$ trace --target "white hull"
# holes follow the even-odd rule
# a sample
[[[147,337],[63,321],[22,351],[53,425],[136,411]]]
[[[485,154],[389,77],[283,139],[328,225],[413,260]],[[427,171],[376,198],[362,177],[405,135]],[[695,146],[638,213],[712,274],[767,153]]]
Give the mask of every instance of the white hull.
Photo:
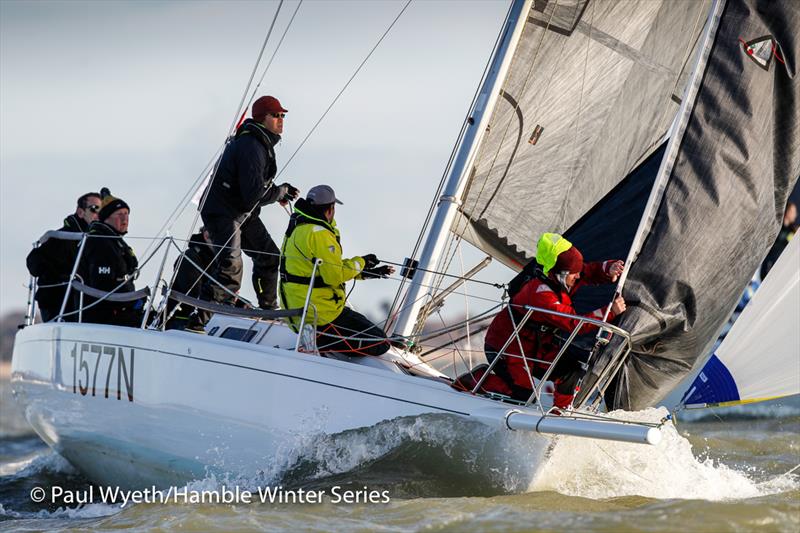
[[[284,326],[264,324],[252,343],[175,331],[158,331],[93,324],[52,323],[29,326],[16,336],[12,369],[12,390],[25,410],[26,418],[44,441],[95,482],[130,487],[177,484],[211,475],[251,475],[276,456],[286,455],[297,442],[375,425],[383,421],[432,413],[463,417],[501,427],[508,425],[543,432],[562,432],[569,421],[552,417],[542,418],[538,409],[515,413],[507,404],[455,391],[446,382],[407,374],[390,361],[374,358],[343,361],[290,351],[295,336]],[[600,433],[618,430],[604,423]],[[530,439],[547,438],[531,432]]]
[[[311,433],[334,434],[396,418],[427,413],[449,413],[468,417],[473,410],[508,410],[498,403],[460,393],[437,381],[281,349],[183,332],[160,332],[100,325],[63,323],[29,326],[17,335],[12,372],[13,390],[33,428],[50,446],[96,482],[120,485],[172,484],[207,475],[210,471],[251,474],[254,468],[303,435]]]

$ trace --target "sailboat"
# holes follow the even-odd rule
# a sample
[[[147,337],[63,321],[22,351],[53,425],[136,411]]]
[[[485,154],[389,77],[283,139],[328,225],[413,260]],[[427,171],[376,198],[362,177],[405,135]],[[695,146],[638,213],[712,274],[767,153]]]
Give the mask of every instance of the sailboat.
[[[688,408],[727,407],[783,398],[800,393],[800,307],[800,240],[793,239],[735,322],[728,333],[684,394],[680,404]],[[751,359],[758,357],[761,372],[754,377],[751,373]]]
[[[173,292],[168,297],[216,311],[205,336],[164,329],[163,304],[137,328],[63,321],[35,323],[32,303],[27,326],[17,334],[12,365],[12,389],[33,428],[45,442],[95,482],[123,486],[173,485],[217,473],[252,473],[264,460],[314,436],[330,436],[406,417],[447,416],[490,425],[499,431],[520,430],[546,444],[553,434],[657,444],[660,424],[601,415],[599,406],[636,408],[651,404],[702,359],[704,353],[777,230],[775,209],[800,171],[796,138],[798,88],[794,76],[797,45],[791,30],[800,28],[800,16],[789,7],[768,4],[766,16],[756,0],[672,3],[647,0],[632,2],[514,0],[434,201],[424,245],[412,252],[386,326],[399,339],[420,339],[427,316],[454,288],[442,286],[455,248],[465,241],[517,270],[531,259],[536,236],[545,231],[564,232],[592,260],[611,239],[630,266],[616,288],[636,308],[618,324],[597,321],[609,342],[600,343],[575,412],[551,413],[546,383],[538,383],[535,397],[524,403],[495,395],[454,390],[450,379],[410,350],[395,349],[381,357],[357,358],[318,353],[311,319],[296,334],[280,319],[289,315],[309,317],[309,309],[272,311],[223,309]],[[736,257],[743,264],[725,267],[709,294],[706,275],[682,277],[683,272],[707,272],[710,257]],[[707,226],[725,215],[720,209],[741,211],[711,238]],[[69,290],[109,299],[133,297],[125,294],[100,295],[74,280]],[[721,94],[732,94],[719,116],[708,115]],[[155,304],[166,254],[148,299]],[[691,257],[679,245],[693,230]],[[717,201],[713,210],[696,192]],[[731,65],[738,66],[734,91]],[[735,181],[724,168],[736,168]]]

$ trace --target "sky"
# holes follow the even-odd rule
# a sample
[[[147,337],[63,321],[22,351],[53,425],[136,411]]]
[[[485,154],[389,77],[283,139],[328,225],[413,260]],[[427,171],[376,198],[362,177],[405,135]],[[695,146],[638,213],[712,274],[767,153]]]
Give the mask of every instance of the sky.
[[[150,242],[223,143],[279,3],[275,1],[24,2],[0,0],[0,313],[25,307],[27,296],[25,258],[33,242],[47,230],[59,228],[80,194],[106,187],[132,207],[128,241],[143,262]],[[507,10],[507,0],[414,0],[326,117],[287,166],[287,162],[400,11],[406,1],[307,1],[303,2],[255,96],[274,94],[288,110],[283,138],[276,150],[281,182],[287,180],[304,191],[321,182],[331,185],[345,204],[336,210],[345,256],[370,253],[398,263],[411,252]],[[391,299],[398,285],[394,280],[359,282],[350,299],[356,307],[376,317],[381,302]],[[281,8],[254,83],[258,81],[299,3],[286,0]],[[262,209],[262,219],[279,247],[289,216],[276,204]],[[188,238],[196,212],[191,204],[169,231],[177,238]],[[159,258],[149,261],[136,285],[153,284]],[[504,267],[494,266],[480,274],[486,279],[512,276]],[[463,260],[467,270],[481,258],[475,251],[466,250]],[[246,262],[242,295],[254,299]]]

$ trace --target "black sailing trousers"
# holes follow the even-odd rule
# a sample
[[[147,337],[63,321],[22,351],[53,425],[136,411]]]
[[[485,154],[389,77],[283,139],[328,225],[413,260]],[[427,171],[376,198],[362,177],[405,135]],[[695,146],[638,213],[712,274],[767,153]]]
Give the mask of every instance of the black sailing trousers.
[[[317,342],[317,347],[320,352],[337,352],[355,356],[364,356],[369,355],[378,356],[383,354],[389,350],[390,345],[384,332],[363,315],[345,306],[339,316],[327,325],[318,327]]]
[[[243,265],[241,254],[243,250],[253,262],[252,282],[258,298],[259,307],[270,309],[277,308],[277,291],[279,260],[280,251],[269,234],[260,218],[243,215],[235,219],[223,216],[203,216],[203,222],[210,235],[216,256],[209,271],[210,276],[234,294],[241,288]],[[216,284],[204,279],[200,299],[233,305],[235,298]]]

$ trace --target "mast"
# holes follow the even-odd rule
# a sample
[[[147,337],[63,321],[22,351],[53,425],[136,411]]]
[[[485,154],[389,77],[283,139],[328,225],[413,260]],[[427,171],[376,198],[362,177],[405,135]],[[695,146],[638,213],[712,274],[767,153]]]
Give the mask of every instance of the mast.
[[[510,66],[513,55],[530,11],[532,0],[514,0],[501,33],[501,37],[476,101],[467,126],[461,139],[442,194],[436,209],[436,213],[421,254],[418,267],[404,299],[393,334],[407,336],[411,334],[421,309],[431,295],[426,293],[433,277],[431,271],[438,262],[443,252],[450,229],[457,213],[475,155],[491,116],[488,111],[493,109]]]

